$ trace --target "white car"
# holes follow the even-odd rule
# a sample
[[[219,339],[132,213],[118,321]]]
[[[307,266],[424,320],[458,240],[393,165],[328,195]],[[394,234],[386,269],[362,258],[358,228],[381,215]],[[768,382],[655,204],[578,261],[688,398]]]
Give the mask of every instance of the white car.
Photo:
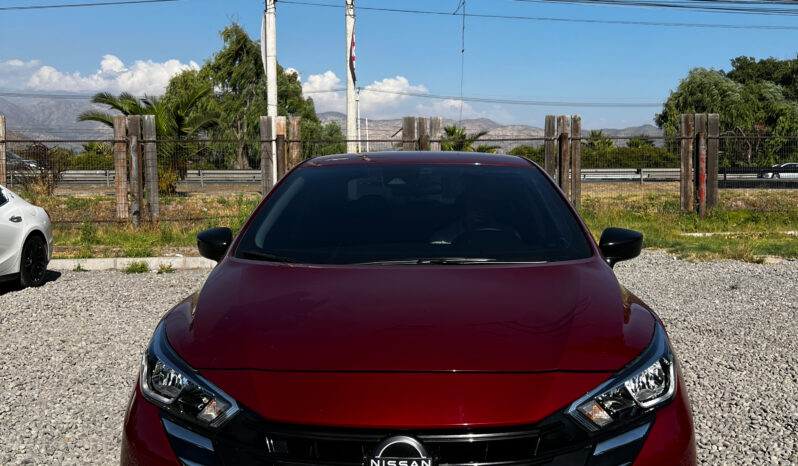
[[[779,173],[769,172],[759,174],[758,177],[768,179],[791,178],[798,178],[798,171],[792,171],[788,172],[783,172]],[[786,163],[773,165],[773,168],[785,168],[793,170],[798,170],[798,163],[795,162],[791,163]]]
[[[9,190],[0,185],[0,281],[16,280],[21,287],[40,286],[44,281],[48,264],[52,255],[53,245],[52,228],[49,216],[45,210],[30,204]]]

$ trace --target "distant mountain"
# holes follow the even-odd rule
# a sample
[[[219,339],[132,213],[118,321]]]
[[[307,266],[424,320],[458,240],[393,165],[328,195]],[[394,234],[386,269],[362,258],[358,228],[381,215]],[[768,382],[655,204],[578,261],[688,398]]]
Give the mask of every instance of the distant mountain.
[[[112,139],[112,130],[98,123],[92,122],[77,122],[78,114],[88,110],[108,110],[105,106],[91,103],[85,95],[77,99],[43,97],[0,97],[0,114],[7,116],[7,130],[23,134],[28,139],[75,140]],[[544,137],[543,129],[527,125],[503,125],[487,118],[462,120],[462,124],[469,133],[487,131],[489,139],[531,139]],[[402,119],[388,119],[384,120],[368,120],[368,133],[364,119],[361,124],[361,137],[373,140],[400,141],[401,135]],[[624,138],[639,135],[653,137],[662,136],[662,131],[651,124],[621,129],[601,129],[606,136]],[[323,123],[337,122],[345,133],[346,115],[339,112],[325,112],[318,115]],[[520,141],[499,144],[505,151],[526,142]],[[450,119],[443,119],[443,126],[454,125],[457,121]],[[616,141],[617,145],[625,144],[626,139]],[[531,141],[527,144],[539,145],[541,141]],[[589,135],[589,130],[583,130],[583,136]]]
[[[78,122],[77,118],[80,113],[89,110],[108,110],[105,106],[94,104],[88,100],[40,97],[0,97],[0,114],[6,115],[7,130],[22,133],[28,138],[33,139],[66,140],[85,139],[107,139],[112,138],[113,130],[95,122]]]
[[[543,128],[526,125],[502,125],[492,120],[486,118],[462,120],[462,125],[470,133],[487,131],[486,139],[537,139],[545,137]],[[388,120],[368,120],[368,139],[391,140],[401,141],[402,119],[390,119]],[[605,136],[616,138],[628,138],[633,136],[662,137],[662,130],[652,125],[643,125],[620,129],[600,129]],[[346,132],[346,115],[339,112],[325,112],[318,115],[322,123],[335,122]],[[537,146],[541,145],[543,141],[509,141],[493,144],[499,146],[504,150],[509,150],[516,146],[525,144]],[[366,123],[364,118],[361,122],[361,136],[366,139]],[[457,121],[450,119],[443,119],[444,126],[457,124]],[[624,145],[628,139],[617,139],[615,145]],[[583,137],[587,137],[591,131],[583,129]]]

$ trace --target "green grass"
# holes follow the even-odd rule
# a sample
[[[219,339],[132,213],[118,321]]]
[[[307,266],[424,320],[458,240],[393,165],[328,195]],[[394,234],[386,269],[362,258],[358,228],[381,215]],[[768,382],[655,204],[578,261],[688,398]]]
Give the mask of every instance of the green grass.
[[[721,207],[711,211],[703,221],[696,214],[679,212],[679,195],[670,189],[664,191],[633,194],[589,193],[584,195],[580,213],[593,234],[598,237],[605,228],[612,226],[634,229],[644,233],[644,247],[665,250],[690,260],[735,259],[756,262],[769,255],[798,259],[798,237],[784,234],[788,231],[798,231],[798,194],[793,191],[775,192],[747,192],[721,191]],[[128,224],[109,220],[68,225],[55,223],[54,232],[56,247],[55,256],[61,258],[117,257],[145,257],[177,253],[196,256],[196,234],[205,229],[220,226],[230,227],[234,232],[238,231],[259,201],[259,196],[215,195],[203,197],[162,197],[162,221],[157,224],[144,223],[137,231]],[[65,206],[60,212],[61,218],[74,218],[66,209],[85,201],[43,197],[39,200],[54,209]],[[114,207],[109,197],[93,207],[95,214],[100,215]],[[689,237],[682,234],[694,232],[727,233],[732,234],[704,237]],[[191,221],[175,221],[183,218],[199,218]]]
[[[695,213],[678,212],[678,199],[657,202],[643,197],[639,199],[629,199],[608,201],[601,198],[585,198],[580,213],[593,234],[598,237],[605,228],[613,226],[637,230],[644,234],[644,247],[666,250],[686,259],[702,260],[721,259],[734,259],[755,262],[761,261],[763,256],[770,255],[788,258],[798,258],[798,238],[785,232],[798,230],[798,205],[790,210],[759,211],[721,207],[710,211],[704,221]],[[727,234],[702,237],[683,236],[683,233],[725,233]]]
[[[142,262],[137,261],[135,262],[131,262],[124,270],[124,274],[136,274],[145,273],[149,272],[149,268],[147,263],[142,261]]]

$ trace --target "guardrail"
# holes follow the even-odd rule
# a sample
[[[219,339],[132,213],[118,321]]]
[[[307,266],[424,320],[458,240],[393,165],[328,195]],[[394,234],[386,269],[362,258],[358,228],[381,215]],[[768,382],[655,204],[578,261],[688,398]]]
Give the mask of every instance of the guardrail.
[[[612,182],[625,181],[650,182],[679,181],[680,168],[612,168],[590,169],[582,169],[582,180],[586,182]],[[178,184],[198,184],[202,186],[206,184],[257,184],[261,182],[261,170],[188,170],[186,177]],[[113,186],[115,177],[113,170],[69,170],[62,173],[61,183],[81,185],[104,185],[108,187]],[[739,180],[755,180],[765,174],[773,173],[786,174],[793,174],[798,179],[798,169],[770,168],[719,168],[719,179],[724,181]]]

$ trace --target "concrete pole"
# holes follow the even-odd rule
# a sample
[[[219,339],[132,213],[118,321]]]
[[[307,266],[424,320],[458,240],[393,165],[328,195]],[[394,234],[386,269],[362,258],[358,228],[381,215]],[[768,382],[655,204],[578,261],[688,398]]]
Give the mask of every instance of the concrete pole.
[[[356,105],[357,113],[356,117],[357,121],[357,136],[358,142],[357,146],[357,151],[360,152],[362,151],[361,123],[360,110],[360,88],[357,88],[356,97]]]
[[[345,18],[346,24],[346,93],[346,126],[347,152],[352,153],[357,152],[357,135],[355,81],[352,72],[352,45],[355,23],[354,0],[346,0]]]
[[[366,151],[367,152],[371,151],[369,149],[369,131],[368,118],[366,118],[365,121],[366,142],[365,152]]]
[[[267,116],[276,117],[278,113],[277,106],[277,78],[276,35],[275,0],[266,0],[266,9],[264,12],[264,16],[262,28],[262,52],[267,80]],[[272,159],[271,167],[272,187],[277,178],[276,142],[272,142],[272,148],[271,155]]]
[[[6,135],[6,118],[4,115],[0,115],[0,184],[7,186],[10,183],[7,183],[7,171],[6,173],[7,162]]]

